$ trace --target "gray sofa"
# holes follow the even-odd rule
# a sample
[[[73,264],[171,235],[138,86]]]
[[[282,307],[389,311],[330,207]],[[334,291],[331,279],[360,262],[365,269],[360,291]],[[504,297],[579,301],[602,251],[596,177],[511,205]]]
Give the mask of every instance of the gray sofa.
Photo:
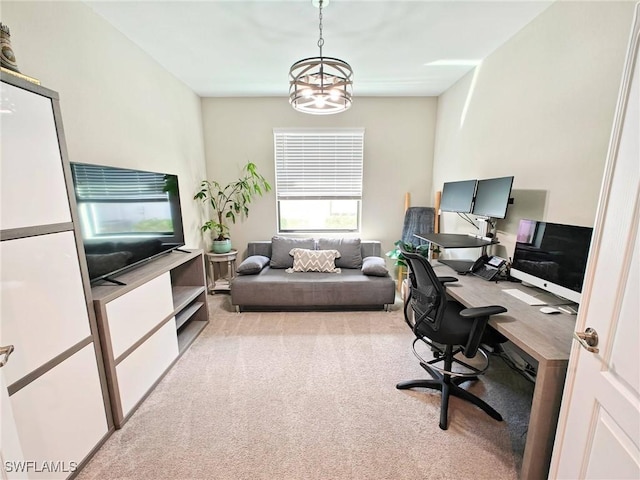
[[[361,241],[357,239],[291,239],[275,236],[271,241],[256,241],[248,243],[247,256],[238,267],[236,276],[231,280],[231,301],[238,311],[251,310],[303,310],[348,309],[364,310],[388,308],[395,300],[395,283],[388,273],[381,252],[381,244],[377,241]],[[340,273],[329,273],[314,271],[292,271],[293,258],[289,253],[293,247],[311,250],[337,249],[341,254],[334,261]]]

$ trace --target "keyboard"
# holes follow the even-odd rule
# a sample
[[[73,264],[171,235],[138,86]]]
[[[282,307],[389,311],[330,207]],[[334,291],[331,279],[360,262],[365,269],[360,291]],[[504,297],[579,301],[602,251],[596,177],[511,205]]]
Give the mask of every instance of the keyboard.
[[[520,300],[529,305],[545,305],[548,303],[536,297],[521,291],[517,289],[503,289],[503,293],[504,292]]]
[[[438,262],[447,265],[458,273],[468,273],[475,262],[474,260],[466,260],[444,259],[438,259]]]

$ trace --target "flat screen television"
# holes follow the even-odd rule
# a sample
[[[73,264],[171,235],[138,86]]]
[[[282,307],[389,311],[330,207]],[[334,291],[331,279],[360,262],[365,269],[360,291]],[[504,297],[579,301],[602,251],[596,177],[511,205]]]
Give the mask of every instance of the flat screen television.
[[[466,181],[445,182],[443,187],[440,204],[440,211],[447,212],[470,213],[472,208],[477,180],[464,180]]]
[[[72,177],[78,209],[80,227],[90,279],[92,283],[108,277],[184,245],[184,237],[177,176],[172,174],[79,163],[71,163]]]
[[[478,180],[472,214],[480,216],[501,219],[505,218],[510,198],[514,176],[496,178]]]
[[[576,303],[580,303],[581,294],[593,229],[588,227],[560,224],[523,219],[519,224],[510,276]]]

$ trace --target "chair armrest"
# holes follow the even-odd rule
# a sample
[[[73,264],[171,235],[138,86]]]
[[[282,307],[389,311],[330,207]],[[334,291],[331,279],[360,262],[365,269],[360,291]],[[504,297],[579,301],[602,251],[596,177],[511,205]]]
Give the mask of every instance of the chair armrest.
[[[443,284],[454,282],[458,282],[459,280],[458,278],[450,276],[444,276],[442,277],[438,277],[438,281],[442,284],[445,285]]]
[[[488,323],[489,317],[492,315],[507,312],[507,309],[501,306],[497,306],[487,306],[463,309],[459,313],[459,315],[464,318],[473,319],[473,324],[467,343],[464,347],[464,355],[468,358],[474,358],[481,341]]]
[[[459,312],[460,316],[467,318],[474,318],[493,315],[507,312],[507,309],[501,306],[497,306],[489,306],[469,308],[464,309]]]

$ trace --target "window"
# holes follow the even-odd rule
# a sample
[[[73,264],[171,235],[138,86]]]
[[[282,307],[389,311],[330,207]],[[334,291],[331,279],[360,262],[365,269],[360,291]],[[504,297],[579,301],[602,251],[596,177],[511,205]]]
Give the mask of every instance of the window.
[[[362,190],[364,129],[274,129],[274,139],[276,171],[276,190],[279,232],[350,232],[359,231]]]

